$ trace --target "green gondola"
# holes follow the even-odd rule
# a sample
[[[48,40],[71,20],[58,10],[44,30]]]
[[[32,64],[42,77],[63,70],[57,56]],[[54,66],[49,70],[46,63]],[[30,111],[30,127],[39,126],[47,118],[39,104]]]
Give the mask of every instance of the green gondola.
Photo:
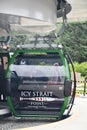
[[[5,74],[8,64],[10,57],[8,52],[6,51],[1,51],[0,54],[0,118],[11,116],[10,108],[9,107],[6,100],[6,94],[5,91],[6,93],[7,80],[5,76]]]
[[[30,45],[25,47],[25,45],[15,51],[14,54],[10,60],[8,67],[6,76],[7,80],[7,84],[6,95],[7,101],[13,115],[17,117],[45,117],[56,118],[61,119],[65,112],[66,110],[66,115],[68,115],[72,107],[75,95],[75,86],[72,93],[72,84],[70,71],[66,54],[64,53],[62,48],[58,47],[55,43],[51,48],[46,44],[38,44],[34,47],[33,43]]]

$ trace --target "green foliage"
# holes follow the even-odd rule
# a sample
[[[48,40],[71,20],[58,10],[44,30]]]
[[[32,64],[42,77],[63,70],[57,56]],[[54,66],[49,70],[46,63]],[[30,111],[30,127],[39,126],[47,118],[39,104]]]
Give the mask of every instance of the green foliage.
[[[69,23],[64,33],[60,38],[61,43],[63,44],[65,49],[69,52],[74,62],[75,61],[76,61],[80,63],[82,62],[86,62],[87,60],[87,22],[83,22],[85,23]]]
[[[81,73],[81,76],[86,77],[87,77],[87,62],[77,63],[79,62],[74,62],[74,65],[75,71]],[[70,66],[70,68],[71,68],[71,67]],[[72,70],[71,69],[71,71],[72,71]]]
[[[84,62],[80,64],[78,70],[79,68],[79,71],[83,77],[84,76],[87,77],[87,62]]]

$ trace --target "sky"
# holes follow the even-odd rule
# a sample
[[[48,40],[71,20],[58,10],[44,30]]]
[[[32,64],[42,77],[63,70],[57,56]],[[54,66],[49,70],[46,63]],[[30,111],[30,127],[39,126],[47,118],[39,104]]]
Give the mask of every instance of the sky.
[[[87,21],[87,0],[66,0],[71,4],[72,8],[71,12],[67,15],[68,21],[78,21],[76,22],[83,21]]]

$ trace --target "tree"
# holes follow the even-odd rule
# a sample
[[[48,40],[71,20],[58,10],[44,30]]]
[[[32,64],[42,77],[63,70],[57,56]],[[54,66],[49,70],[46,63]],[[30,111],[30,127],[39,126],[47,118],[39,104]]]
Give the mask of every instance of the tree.
[[[74,61],[76,61],[80,63],[83,62],[87,61],[87,22],[83,22],[85,23],[69,23],[64,33],[60,38],[61,43],[63,44],[65,49],[70,53],[73,60]]]
[[[86,77],[87,77],[87,62],[77,63],[79,62],[74,62],[75,73],[76,72],[82,73],[81,74],[81,76]],[[70,65],[71,70],[72,72],[72,69]]]
[[[87,62],[84,62],[80,64],[79,67],[79,72],[80,72],[82,76],[87,77]]]

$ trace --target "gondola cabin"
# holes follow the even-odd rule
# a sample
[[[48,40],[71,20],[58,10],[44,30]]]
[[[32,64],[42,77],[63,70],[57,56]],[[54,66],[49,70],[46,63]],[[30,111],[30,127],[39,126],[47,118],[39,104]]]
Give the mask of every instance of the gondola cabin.
[[[8,65],[8,64],[10,57],[8,52],[0,50],[0,119],[11,116],[12,115],[10,111],[10,109],[8,105],[6,100],[6,96],[7,82],[6,76],[5,76]]]
[[[52,47],[54,48],[45,47],[45,44],[44,47],[39,48],[38,46],[35,48],[31,47],[26,49],[26,48],[17,49],[11,59],[9,63],[9,65],[6,76],[8,81],[7,88],[7,101],[14,116],[21,117],[44,117],[61,118],[63,114],[69,105],[70,98],[71,94],[71,86],[72,88],[70,73],[68,64],[67,60],[64,55],[62,49],[55,47],[57,48]]]
[[[0,53],[0,101],[4,101],[5,100],[5,96],[7,95],[5,95],[6,83],[5,73],[8,66],[9,59],[10,57],[8,52],[2,51]]]

